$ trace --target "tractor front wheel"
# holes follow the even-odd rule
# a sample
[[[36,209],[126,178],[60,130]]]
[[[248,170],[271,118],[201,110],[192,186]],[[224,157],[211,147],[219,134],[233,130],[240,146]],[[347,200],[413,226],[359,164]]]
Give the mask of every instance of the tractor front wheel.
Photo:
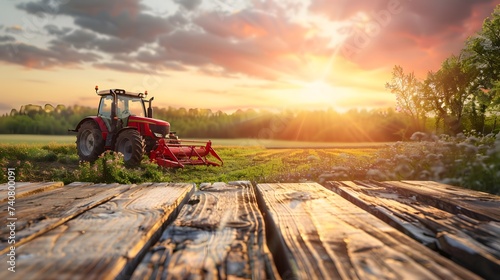
[[[124,161],[126,166],[131,167],[138,166],[142,160],[144,152],[145,146],[144,141],[140,134],[137,130],[132,129],[128,129],[123,131],[119,134],[115,144],[115,151],[121,153],[124,157]]]
[[[86,121],[79,127],[76,141],[77,147],[77,152],[79,156],[80,160],[91,162],[94,162],[104,151],[104,140],[102,136],[102,133],[97,124],[91,120]]]

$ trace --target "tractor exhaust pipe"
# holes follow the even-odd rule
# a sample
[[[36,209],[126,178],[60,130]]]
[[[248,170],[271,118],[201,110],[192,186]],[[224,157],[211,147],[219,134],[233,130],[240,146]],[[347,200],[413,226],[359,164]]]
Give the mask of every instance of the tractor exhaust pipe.
[[[149,104],[149,105],[147,109],[147,117],[149,118],[153,118],[153,113],[152,102],[154,99],[154,97],[152,97],[147,101]]]

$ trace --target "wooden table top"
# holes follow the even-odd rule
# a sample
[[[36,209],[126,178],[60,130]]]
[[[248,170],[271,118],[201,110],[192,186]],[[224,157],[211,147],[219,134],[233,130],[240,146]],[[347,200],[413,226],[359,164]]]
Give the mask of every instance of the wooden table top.
[[[0,185],[0,220],[5,222],[0,229],[0,279],[482,279],[499,279],[500,273],[500,197],[493,195],[429,181],[336,181],[319,183],[264,183],[254,185],[247,181],[210,183],[197,185],[190,183],[146,183],[138,185],[100,184],[77,182],[65,185],[60,182],[16,183],[14,196],[7,197],[8,184]]]

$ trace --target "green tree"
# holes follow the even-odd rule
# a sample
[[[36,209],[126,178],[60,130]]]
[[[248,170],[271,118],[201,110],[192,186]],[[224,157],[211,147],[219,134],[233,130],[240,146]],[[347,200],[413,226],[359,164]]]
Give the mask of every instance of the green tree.
[[[477,88],[470,107],[472,123],[474,124],[474,128],[480,131],[484,131],[485,125],[485,120],[488,115],[496,119],[499,112],[500,98],[500,9],[500,5],[497,5],[490,17],[486,18],[483,23],[482,28],[476,35],[469,38],[466,42],[466,46],[464,50],[464,54],[474,65],[478,71],[476,80]]]
[[[401,66],[395,65],[393,69],[391,82],[386,83],[386,88],[396,95],[397,109],[399,111],[406,115],[410,120],[412,129],[417,130],[425,130],[426,114],[425,101],[421,91],[421,83],[415,76],[414,72],[406,74]]]
[[[427,78],[422,85],[422,92],[425,97],[425,106],[427,110],[433,112],[436,118],[436,127],[438,129],[439,121],[443,120],[445,133],[455,134],[462,131],[464,127],[463,123],[466,103],[470,103],[471,97],[476,88],[474,82],[477,75],[476,69],[468,60],[464,60],[459,57],[453,55],[444,61],[440,70],[435,73],[429,72]]]

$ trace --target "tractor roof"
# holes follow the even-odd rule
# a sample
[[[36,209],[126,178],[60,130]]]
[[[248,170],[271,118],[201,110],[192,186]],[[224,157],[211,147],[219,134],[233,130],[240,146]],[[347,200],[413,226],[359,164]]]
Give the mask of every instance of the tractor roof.
[[[137,97],[141,98],[145,97],[145,95],[144,93],[140,93],[128,92],[122,89],[111,89],[107,90],[102,90],[97,92],[97,94],[101,96],[113,94],[128,96],[133,97]],[[147,96],[147,93],[146,94]]]

